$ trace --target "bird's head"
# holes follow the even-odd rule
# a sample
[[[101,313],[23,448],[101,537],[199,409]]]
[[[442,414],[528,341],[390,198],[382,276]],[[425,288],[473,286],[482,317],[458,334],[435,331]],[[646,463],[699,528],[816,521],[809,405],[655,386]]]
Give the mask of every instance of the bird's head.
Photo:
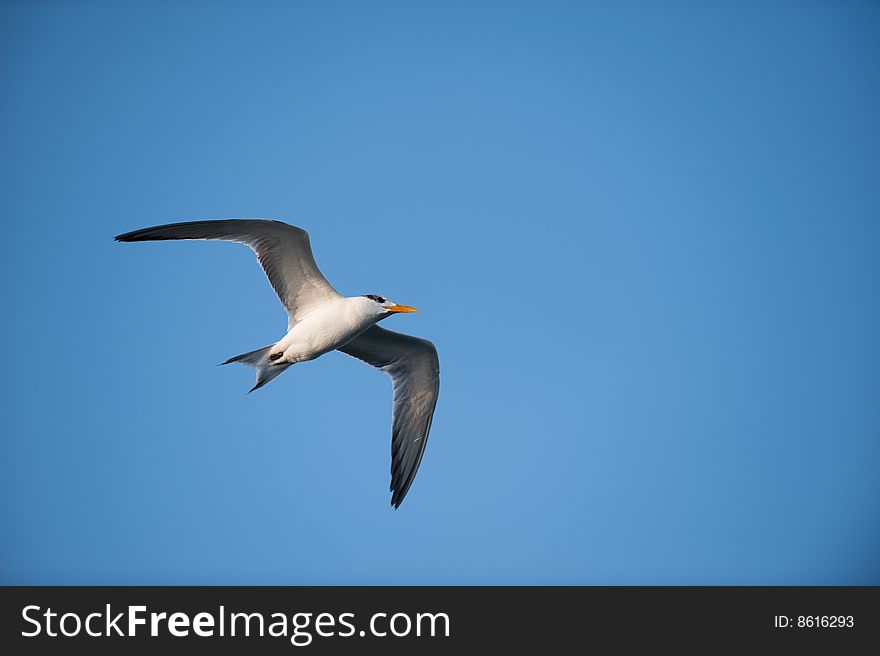
[[[367,301],[369,309],[375,314],[383,318],[395,313],[402,313],[419,312],[416,308],[395,303],[385,296],[369,294],[361,296]]]

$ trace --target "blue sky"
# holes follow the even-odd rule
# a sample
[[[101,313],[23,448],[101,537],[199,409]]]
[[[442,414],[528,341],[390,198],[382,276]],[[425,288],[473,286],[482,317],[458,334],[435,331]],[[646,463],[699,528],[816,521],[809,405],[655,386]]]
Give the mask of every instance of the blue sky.
[[[0,8],[2,220],[2,408],[0,581],[7,583],[256,583],[880,584],[880,314],[878,310],[880,223],[880,7],[870,2],[631,3],[266,3],[5,2]],[[117,232],[179,220],[243,216],[278,218],[309,229],[320,268],[343,294],[380,293],[424,310],[383,324],[434,340],[441,355],[442,394],[421,472],[400,511],[389,507],[390,383],[382,374],[337,353],[297,366],[252,396],[250,369],[214,366],[228,357],[276,341],[286,329],[283,312],[249,251],[236,245],[209,243],[115,244]]]

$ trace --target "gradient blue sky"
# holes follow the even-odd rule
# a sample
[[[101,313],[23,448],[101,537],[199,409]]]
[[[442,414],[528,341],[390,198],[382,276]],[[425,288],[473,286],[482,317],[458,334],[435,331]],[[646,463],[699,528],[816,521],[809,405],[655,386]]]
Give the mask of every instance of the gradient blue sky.
[[[0,580],[5,583],[264,583],[880,584],[880,38],[880,6],[869,2],[443,2],[428,3],[5,2],[0,5],[2,280],[2,411]],[[215,363],[278,339],[286,329],[283,312],[249,251],[236,245],[209,243],[115,244],[118,232],[178,220],[262,215],[308,228],[320,267],[343,294],[381,293],[424,310],[384,324],[434,340],[442,358],[441,396],[422,469],[400,511],[389,507],[390,383],[383,375],[338,353],[298,366],[250,397],[252,371]]]

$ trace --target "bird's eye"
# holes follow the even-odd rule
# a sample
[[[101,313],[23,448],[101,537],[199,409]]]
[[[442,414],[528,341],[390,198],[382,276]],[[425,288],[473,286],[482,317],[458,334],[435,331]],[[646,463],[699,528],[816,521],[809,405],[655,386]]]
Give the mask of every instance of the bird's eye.
[[[382,297],[377,297],[376,300],[380,303],[384,304],[387,301]]]

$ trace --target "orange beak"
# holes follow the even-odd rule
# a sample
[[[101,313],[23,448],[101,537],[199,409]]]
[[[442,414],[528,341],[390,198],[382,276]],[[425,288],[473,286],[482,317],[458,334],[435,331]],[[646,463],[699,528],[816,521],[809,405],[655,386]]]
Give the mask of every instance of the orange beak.
[[[395,305],[391,306],[385,306],[386,310],[391,313],[403,313],[418,312],[419,310],[413,307],[408,306],[404,305]]]

